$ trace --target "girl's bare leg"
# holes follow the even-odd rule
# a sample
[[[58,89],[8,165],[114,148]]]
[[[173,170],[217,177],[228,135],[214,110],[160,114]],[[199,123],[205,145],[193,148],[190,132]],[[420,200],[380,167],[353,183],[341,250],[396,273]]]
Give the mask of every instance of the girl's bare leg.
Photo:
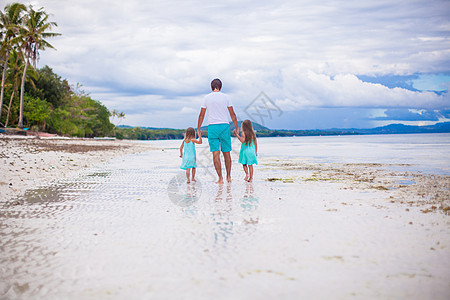
[[[190,183],[190,169],[189,168],[187,169],[186,170],[187,183]]]
[[[195,182],[196,182],[195,177],[196,172],[196,168],[192,168],[192,181]]]
[[[243,168],[246,175],[244,179],[246,181],[248,181],[249,177],[247,164],[246,166],[244,163]]]
[[[253,165],[249,165],[248,167],[249,171],[249,177],[248,182],[252,182],[253,176]]]

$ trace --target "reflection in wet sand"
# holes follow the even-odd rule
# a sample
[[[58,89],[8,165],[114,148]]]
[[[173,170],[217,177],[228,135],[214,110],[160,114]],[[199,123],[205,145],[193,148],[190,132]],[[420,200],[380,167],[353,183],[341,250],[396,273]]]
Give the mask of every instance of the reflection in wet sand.
[[[218,190],[214,202],[214,206],[215,210],[212,214],[212,218],[215,225],[214,236],[216,243],[226,243],[228,239],[232,237],[233,233],[234,223],[232,213],[233,210],[232,205],[233,198],[231,192],[231,185],[227,183],[225,187],[223,184],[218,186]]]
[[[202,189],[202,184],[198,179],[196,182],[186,183],[185,178],[180,174],[175,175],[170,181],[167,189],[169,198],[174,204],[178,206],[187,208],[191,206],[196,203],[199,199],[201,195]]]
[[[243,220],[244,225],[246,225],[246,230],[250,230],[250,228],[255,228],[255,226],[259,221],[259,217],[256,213],[257,209],[258,209],[259,201],[258,197],[255,197],[254,192],[254,184],[251,182],[247,182],[245,192],[241,202],[241,206],[246,216]]]

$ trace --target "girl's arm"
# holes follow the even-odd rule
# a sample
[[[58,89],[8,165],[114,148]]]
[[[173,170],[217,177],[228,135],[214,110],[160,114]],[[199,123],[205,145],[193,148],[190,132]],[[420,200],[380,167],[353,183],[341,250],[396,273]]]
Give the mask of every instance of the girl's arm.
[[[192,142],[198,144],[202,144],[202,134],[201,133],[203,132],[200,131],[199,137],[198,141],[197,139],[193,139]]]
[[[255,137],[254,141],[256,153],[257,156],[258,154],[257,140]]]
[[[182,158],[183,154],[184,143],[184,139],[180,147],[180,158]]]
[[[241,143],[244,143],[245,139],[245,137],[244,133],[242,133],[242,137],[240,136],[238,131],[236,130],[233,132],[236,137],[238,138]]]

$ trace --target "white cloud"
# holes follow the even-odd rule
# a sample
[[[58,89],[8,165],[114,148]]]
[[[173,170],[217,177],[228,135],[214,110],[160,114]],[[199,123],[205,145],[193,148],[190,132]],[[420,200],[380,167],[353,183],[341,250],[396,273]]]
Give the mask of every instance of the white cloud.
[[[160,126],[154,123],[148,123],[136,113],[155,112],[171,114],[183,107],[192,110],[197,109],[190,99],[200,102],[203,95],[209,92],[209,81],[217,76],[224,81],[224,90],[233,96],[233,102],[242,108],[261,91],[265,91],[268,95],[289,110],[318,107],[386,107],[439,108],[450,105],[447,97],[425,92],[414,92],[402,89],[389,89],[381,85],[362,82],[355,75],[375,76],[389,74],[445,73],[450,71],[450,3],[446,1],[339,1],[257,1],[253,0],[220,2],[184,1],[102,0],[98,1],[78,0],[65,1],[49,0],[34,0],[34,5],[45,7],[59,25],[55,30],[64,35],[50,41],[58,50],[41,52],[41,65],[47,64],[71,83],[81,82],[94,98],[101,100],[111,109],[115,108],[128,114],[127,122],[136,125]],[[185,126],[174,118],[174,126]]]
[[[183,107],[180,112],[182,114],[192,114],[190,115],[198,113],[198,109],[195,109],[191,107]]]
[[[399,107],[424,109],[442,109],[449,106],[450,102],[447,94],[438,95],[433,92],[422,92],[412,91],[400,88],[389,88],[383,85],[364,82],[359,79],[354,75],[350,74],[339,74],[333,77],[323,74],[316,73],[312,71],[301,71],[295,68],[284,70],[282,75],[281,86],[274,87],[273,85],[265,86],[264,91],[284,110],[296,110],[317,107],[365,107],[369,108],[390,107]]]

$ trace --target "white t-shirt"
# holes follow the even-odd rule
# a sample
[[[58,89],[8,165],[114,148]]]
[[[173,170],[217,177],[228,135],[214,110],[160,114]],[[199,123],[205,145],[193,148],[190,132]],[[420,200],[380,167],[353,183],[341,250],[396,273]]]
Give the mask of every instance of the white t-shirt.
[[[225,94],[221,92],[211,92],[210,94],[206,95],[201,106],[202,108],[206,108],[208,115],[208,125],[214,124],[218,124],[229,123],[229,114],[228,107],[233,107],[230,98]]]

